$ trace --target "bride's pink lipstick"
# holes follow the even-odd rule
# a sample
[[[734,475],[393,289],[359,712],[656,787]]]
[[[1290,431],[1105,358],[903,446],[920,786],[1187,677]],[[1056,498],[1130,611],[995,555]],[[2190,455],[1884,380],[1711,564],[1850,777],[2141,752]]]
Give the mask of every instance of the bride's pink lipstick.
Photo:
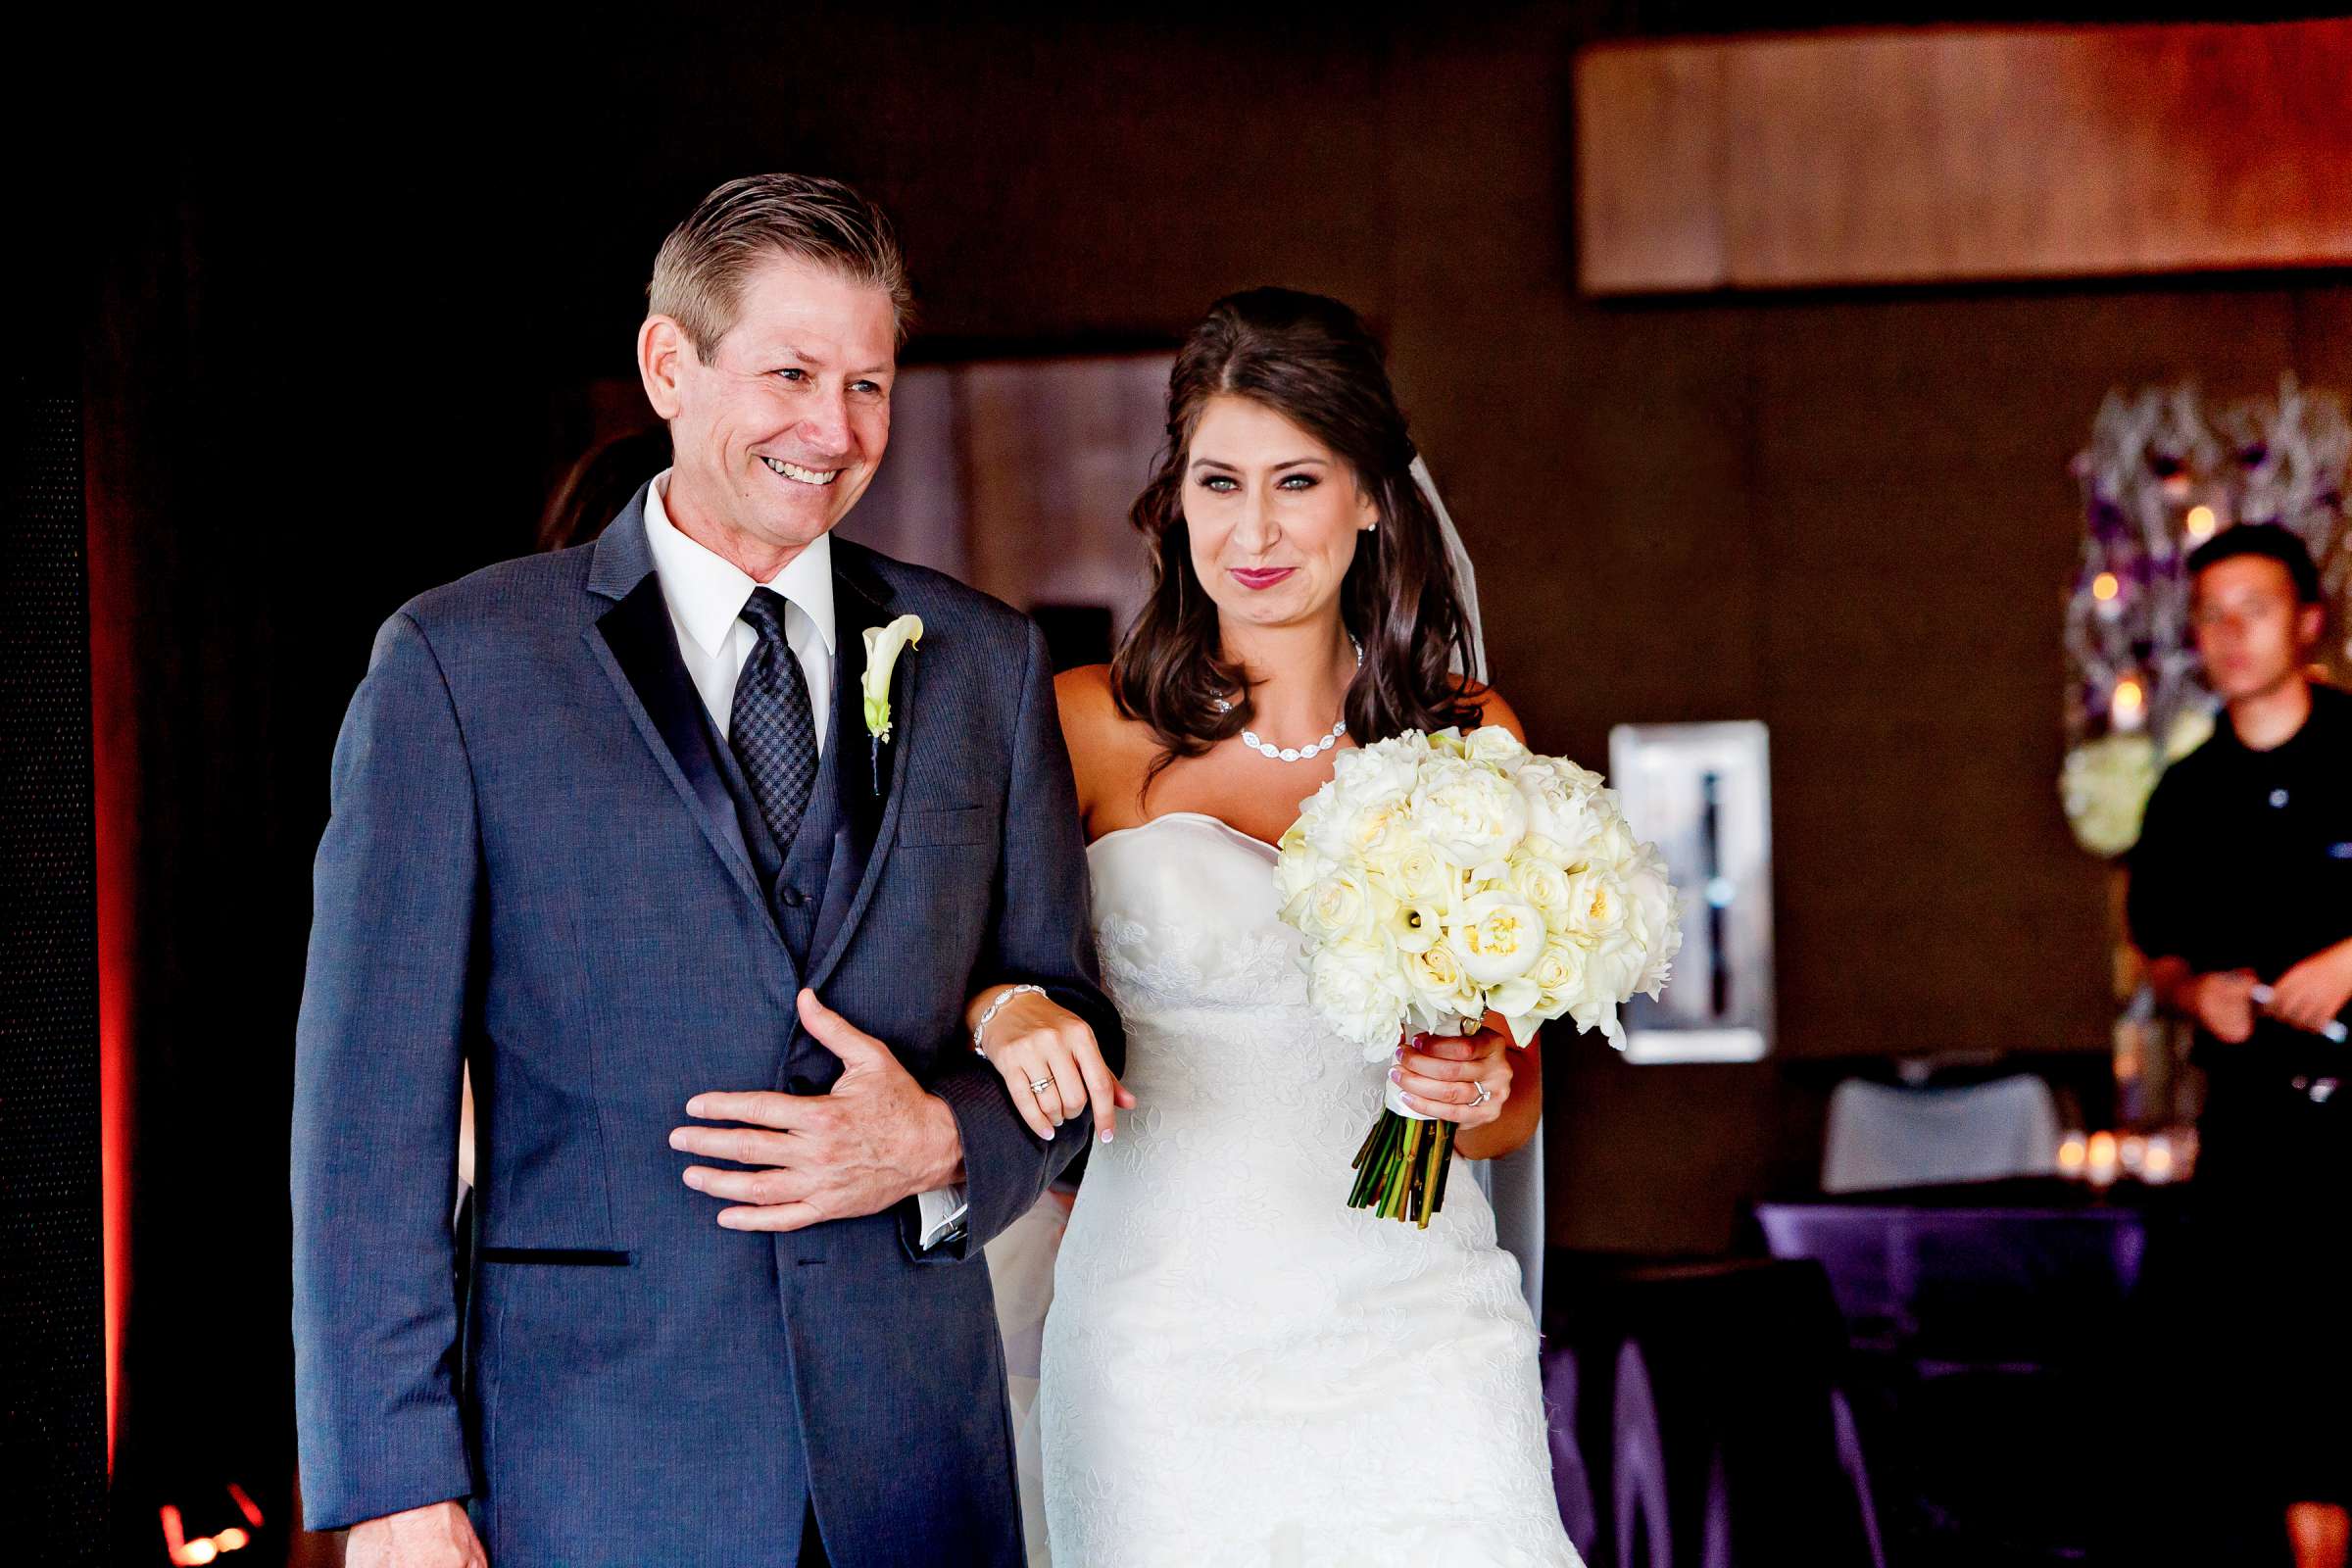
[[[1297,568],[1283,567],[1279,568],[1230,568],[1230,574],[1245,587],[1254,591],[1266,589],[1286,580]]]

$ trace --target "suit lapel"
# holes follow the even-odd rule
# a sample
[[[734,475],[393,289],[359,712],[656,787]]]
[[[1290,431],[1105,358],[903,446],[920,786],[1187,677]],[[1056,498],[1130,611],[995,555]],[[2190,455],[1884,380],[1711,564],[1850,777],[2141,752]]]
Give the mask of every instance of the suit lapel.
[[[598,540],[591,567],[589,590],[616,603],[583,633],[643,741],[735,882],[773,930],[773,922],[743,838],[733,802],[713,753],[701,699],[685,669],[646,539],[642,489]]]
[[[894,739],[882,748],[877,795],[872,742],[861,716],[866,629],[889,623],[892,593],[863,550],[838,538],[833,542],[838,652],[835,663],[834,725],[829,744],[838,750],[835,771],[843,817],[809,952],[817,956],[806,984],[819,986],[838,964],[868,902],[895,835],[902,793],[898,783],[910,737],[918,654],[902,655],[893,673]]]

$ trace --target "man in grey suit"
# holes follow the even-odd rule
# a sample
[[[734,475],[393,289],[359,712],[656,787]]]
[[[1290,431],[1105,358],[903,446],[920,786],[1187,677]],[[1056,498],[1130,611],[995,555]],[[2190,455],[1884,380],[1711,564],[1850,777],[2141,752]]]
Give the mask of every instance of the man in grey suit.
[[[776,174],[722,185],[663,244],[638,347],[641,373],[677,455],[589,547],[500,564],[409,603],[384,625],[337,744],[299,1030],[293,1138],[294,1314],[303,1493],[312,1528],[353,1527],[348,1561],[358,1565],[1016,1564],[1022,1557],[998,1332],[981,1246],[1024,1212],[1088,1138],[1084,1115],[1040,1141],[967,1044],[966,1004],[977,988],[1029,982],[1090,1023],[1116,1068],[1120,1036],[1091,955],[1083,840],[1042,636],[1022,615],[951,580],[829,537],[882,460],[906,284],[882,215],[837,182]],[[451,1227],[462,1069],[476,1091],[476,1194],[465,1235]],[[890,659],[906,615],[921,617],[919,647]]]

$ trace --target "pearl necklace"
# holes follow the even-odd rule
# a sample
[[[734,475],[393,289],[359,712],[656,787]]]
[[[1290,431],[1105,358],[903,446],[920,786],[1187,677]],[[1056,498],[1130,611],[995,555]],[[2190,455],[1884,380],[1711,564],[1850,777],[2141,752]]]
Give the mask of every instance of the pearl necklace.
[[[1263,740],[1253,730],[1244,729],[1241,738],[1245,744],[1267,759],[1285,762],[1295,762],[1309,759],[1334,746],[1348,731],[1344,714],[1330,731],[1317,741],[1304,748],[1280,748]],[[1360,669],[1362,655],[1360,642],[1350,635],[1356,668]],[[1221,697],[1214,702],[1218,712],[1230,711],[1232,704]]]

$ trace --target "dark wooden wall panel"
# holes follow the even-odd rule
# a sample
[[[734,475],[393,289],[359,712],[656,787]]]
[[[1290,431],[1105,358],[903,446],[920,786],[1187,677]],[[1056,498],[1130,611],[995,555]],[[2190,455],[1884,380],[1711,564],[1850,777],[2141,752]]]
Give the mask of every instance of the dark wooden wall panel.
[[[2085,276],[2343,264],[2352,260],[2352,110],[2342,90],[2352,72],[2352,22],[1982,29],[1908,27],[1832,35],[1623,43],[1590,50],[1579,63],[1581,278],[1592,293]]]

